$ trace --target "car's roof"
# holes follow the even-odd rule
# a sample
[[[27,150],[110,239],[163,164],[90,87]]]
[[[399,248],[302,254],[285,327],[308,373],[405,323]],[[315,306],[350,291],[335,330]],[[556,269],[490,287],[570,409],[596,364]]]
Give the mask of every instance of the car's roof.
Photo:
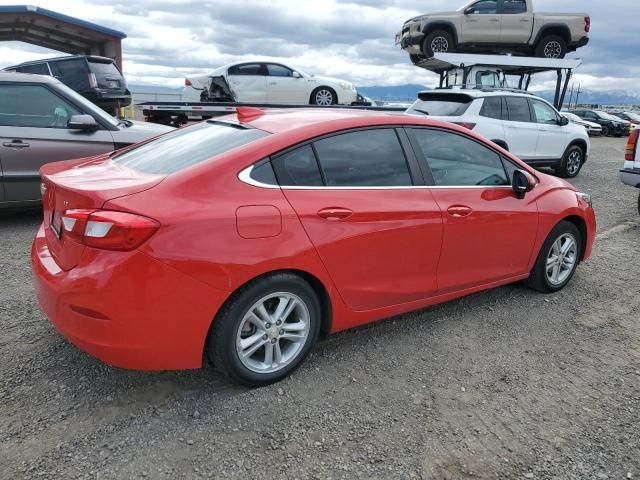
[[[43,83],[54,84],[61,83],[55,78],[50,76],[22,73],[14,72],[0,71],[0,82],[33,83]]]
[[[354,128],[379,125],[440,125],[441,122],[404,114],[403,112],[394,113],[342,108],[330,108],[275,109],[258,110],[253,108],[241,110],[239,114],[223,118],[245,124],[272,133],[279,133],[311,127],[318,131],[323,130],[330,131],[343,128]]]
[[[14,68],[31,65],[57,61],[67,60],[79,58],[84,58],[89,59],[96,60],[100,62],[115,62],[112,58],[94,55],[68,55],[66,56],[56,57],[30,61],[10,66],[5,68]]]
[[[442,89],[428,90],[420,92],[418,96],[423,94],[427,95],[431,94],[442,95],[455,95],[453,94],[466,95],[475,98],[481,98],[493,96],[516,96],[534,98],[539,99],[539,97],[533,93],[524,91],[515,91],[507,89],[482,89],[478,88],[460,89],[446,89]]]

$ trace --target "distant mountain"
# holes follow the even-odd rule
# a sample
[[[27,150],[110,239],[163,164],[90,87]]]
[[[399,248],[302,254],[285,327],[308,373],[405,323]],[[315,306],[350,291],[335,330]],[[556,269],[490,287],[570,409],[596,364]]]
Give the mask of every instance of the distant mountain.
[[[390,86],[373,86],[357,87],[358,92],[363,95],[375,100],[381,100],[395,102],[412,102],[417,98],[417,94],[421,91],[433,89],[432,88],[424,85],[412,84],[406,84],[408,85]]]

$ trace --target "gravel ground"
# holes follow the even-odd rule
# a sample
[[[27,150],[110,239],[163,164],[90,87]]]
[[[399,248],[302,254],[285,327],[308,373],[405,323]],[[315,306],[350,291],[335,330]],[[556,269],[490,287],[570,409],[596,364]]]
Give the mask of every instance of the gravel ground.
[[[613,479],[640,478],[640,279],[640,220],[636,211],[637,191],[619,185],[617,173],[622,161],[625,139],[595,139],[593,156],[575,183],[594,197],[599,216],[598,242],[592,259],[581,267],[571,285],[555,296],[539,295],[517,284],[337,335],[319,344],[297,374],[280,384],[253,391],[225,384],[209,367],[200,371],[145,373],[109,368],[77,350],[56,333],[39,310],[33,295],[28,256],[30,242],[39,223],[39,213],[2,215],[0,223],[0,478],[304,478],[421,478],[506,478]]]

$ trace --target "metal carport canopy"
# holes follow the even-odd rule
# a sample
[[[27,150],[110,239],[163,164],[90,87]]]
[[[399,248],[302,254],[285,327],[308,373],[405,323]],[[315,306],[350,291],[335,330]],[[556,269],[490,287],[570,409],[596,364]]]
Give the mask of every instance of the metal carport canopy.
[[[12,5],[8,6],[0,6],[0,41],[21,41],[54,50],[72,54],[98,55],[113,58],[120,69],[122,69],[122,53],[121,40],[127,37],[125,33],[36,6],[26,5]]]
[[[438,73],[456,68],[465,67],[480,66],[493,67],[502,70],[504,73],[517,75],[521,74],[536,73],[559,70],[573,70],[582,64],[582,59],[553,59],[534,57],[523,57],[504,55],[465,54],[451,53],[436,53],[432,58],[426,59],[416,65],[420,67]]]

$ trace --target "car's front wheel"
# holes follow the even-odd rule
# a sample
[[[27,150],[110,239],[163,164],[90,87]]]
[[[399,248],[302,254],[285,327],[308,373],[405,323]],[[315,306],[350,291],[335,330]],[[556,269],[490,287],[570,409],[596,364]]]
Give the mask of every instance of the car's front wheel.
[[[248,386],[262,386],[279,381],[295,370],[307,355],[317,338],[320,325],[320,306],[316,293],[306,281],[293,274],[282,273],[261,278],[243,287],[236,292],[215,318],[207,343],[207,352],[215,367],[232,380]]]
[[[579,173],[584,163],[584,152],[579,146],[573,145],[568,148],[564,155],[560,166],[555,170],[557,175],[563,178],[575,178]]]
[[[328,87],[319,87],[312,92],[311,99],[311,103],[315,105],[324,106],[330,106],[338,103],[337,95],[334,90]]]
[[[561,221],[549,234],[542,247],[528,281],[529,286],[543,293],[552,293],[563,289],[569,282],[573,276],[580,261],[582,249],[582,238],[577,226],[568,221]]]
[[[451,34],[444,30],[437,30],[428,34],[423,41],[422,48],[423,53],[427,58],[431,58],[436,53],[446,53],[454,51],[454,40]]]

